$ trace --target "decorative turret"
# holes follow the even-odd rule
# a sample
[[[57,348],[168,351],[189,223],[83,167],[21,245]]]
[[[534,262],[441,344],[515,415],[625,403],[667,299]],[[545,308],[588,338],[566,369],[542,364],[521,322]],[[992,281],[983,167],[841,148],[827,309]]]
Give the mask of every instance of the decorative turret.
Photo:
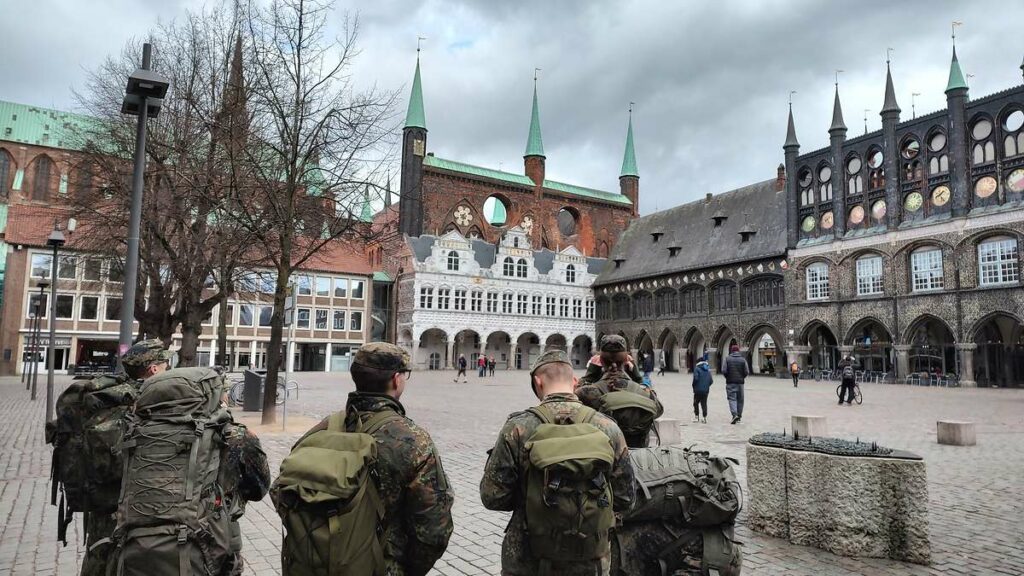
[[[951,64],[947,86],[945,91],[948,95],[951,91],[958,90],[962,90],[966,91],[968,87],[961,69],[954,46],[953,51]]]
[[[417,55],[417,59],[413,83],[404,128],[420,128],[426,130],[425,116],[421,82],[419,57]]]
[[[787,213],[787,246],[794,249],[798,241],[798,196],[796,172],[796,159],[799,153],[799,144],[796,134],[791,100],[790,98],[786,139],[783,146],[785,163],[784,167]],[[792,98],[792,91],[789,97]]]
[[[526,147],[524,155],[525,172],[538,188],[542,186],[545,178],[545,157],[541,132],[537,88],[537,77],[535,71],[531,119]]]
[[[402,163],[399,197],[399,232],[411,236],[420,236],[423,232],[422,181],[423,163],[426,152],[426,142],[427,134],[420,71],[419,49],[418,47],[416,65],[405,124],[403,130]]]
[[[901,111],[896,101],[895,92],[891,73],[890,62],[887,60],[887,68],[885,92],[883,106],[880,114],[884,117],[888,114],[894,112],[898,115]]]
[[[639,175],[637,165],[634,144],[632,121],[632,104],[630,105],[629,117],[626,140],[626,144],[619,178],[620,182],[620,192],[632,202],[634,216],[638,214]]]
[[[847,128],[844,122],[838,88],[838,72],[837,70],[832,123],[829,129],[831,146],[832,182],[832,210],[834,219],[833,232],[836,238],[841,238],[845,233],[846,218],[845,213],[846,179],[842,176],[846,173],[843,164],[843,145],[846,138]]]
[[[953,217],[966,215],[973,195],[970,190],[968,175],[969,169],[966,106],[968,99],[968,88],[956,52],[954,34],[952,55],[948,83],[945,91],[947,98],[947,112],[949,125],[948,144],[950,155],[950,182],[953,193],[951,209]]]
[[[829,129],[829,134],[834,134],[840,132],[845,136],[847,129],[847,127],[844,122],[838,90],[838,84],[836,84],[835,91],[833,114],[832,123]]]
[[[886,226],[891,229],[898,227],[901,220],[902,203],[900,199],[898,172],[898,161],[896,153],[898,149],[896,130],[900,117],[901,110],[896,101],[894,86],[891,73],[890,60],[886,60],[886,82],[883,106],[880,114],[882,121],[883,143],[883,167],[885,175],[885,189],[887,210],[886,215]]]

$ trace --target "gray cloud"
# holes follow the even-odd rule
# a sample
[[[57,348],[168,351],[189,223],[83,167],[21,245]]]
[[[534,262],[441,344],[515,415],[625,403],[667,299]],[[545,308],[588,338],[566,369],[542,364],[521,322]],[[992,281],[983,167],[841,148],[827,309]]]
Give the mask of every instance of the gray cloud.
[[[636,102],[634,124],[641,183],[642,214],[775,176],[782,154],[788,92],[795,89],[794,112],[803,152],[827,146],[835,68],[842,69],[840,91],[851,136],[862,133],[865,108],[870,131],[878,128],[884,84],[886,47],[893,47],[893,72],[899,103],[909,119],[912,92],[917,92],[918,113],[943,108],[950,55],[949,22],[960,19],[958,52],[975,98],[1019,83],[1024,48],[1017,24],[1024,19],[1024,3],[872,0],[857,2],[783,1],[678,2],[628,1],[579,2],[455,0],[401,1],[357,0],[337,6],[360,14],[362,53],[354,69],[358,83],[407,90],[411,83],[417,35],[427,36],[421,60],[430,149],[440,156],[520,172],[527,130],[534,67],[541,67],[539,93],[549,177],[587,186],[616,191],[625,135],[628,102]],[[69,88],[82,86],[84,72],[162,19],[173,18],[195,2],[59,1],[28,3],[0,0],[3,14],[17,13],[19,18],[0,18],[0,37],[7,39],[0,65],[0,98],[72,109],[74,102]]]

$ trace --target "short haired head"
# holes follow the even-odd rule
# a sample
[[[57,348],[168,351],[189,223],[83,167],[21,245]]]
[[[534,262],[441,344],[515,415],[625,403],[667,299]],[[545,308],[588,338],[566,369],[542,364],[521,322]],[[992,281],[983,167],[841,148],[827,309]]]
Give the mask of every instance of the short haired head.
[[[363,345],[355,354],[350,370],[356,389],[361,392],[384,393],[392,395],[397,399],[402,393],[407,376],[411,369],[411,360],[409,354],[403,349],[390,343],[376,342]]]
[[[736,344],[732,344],[730,347],[730,353],[737,352],[739,352],[740,349],[738,345]]]
[[[121,364],[124,368],[125,372],[130,378],[138,380],[144,379],[157,373],[163,369],[173,356],[160,339],[146,339],[138,342],[131,346],[121,357]]]
[[[538,357],[531,368],[530,375],[531,386],[536,395],[541,398],[555,388],[568,387],[568,391],[572,390],[575,383],[571,364],[566,353],[561,350],[550,350]]]

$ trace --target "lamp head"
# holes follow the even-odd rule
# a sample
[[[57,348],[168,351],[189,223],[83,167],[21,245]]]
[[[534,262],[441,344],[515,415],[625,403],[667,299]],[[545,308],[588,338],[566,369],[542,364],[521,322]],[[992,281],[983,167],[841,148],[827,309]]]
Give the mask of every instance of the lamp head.
[[[47,246],[55,247],[59,247],[64,245],[66,241],[64,235],[62,231],[58,229],[54,229],[50,234],[47,240]]]
[[[143,96],[128,94],[123,98],[121,113],[129,115],[140,116],[143,105]],[[157,117],[162,106],[162,99],[149,96],[146,100],[147,118],[153,118]]]
[[[169,81],[163,76],[151,70],[138,68],[129,76],[126,88],[126,94],[142,97],[162,99],[166,95],[169,85]]]
[[[39,290],[44,290],[49,287],[50,283],[48,281],[44,280],[39,280],[41,281],[37,282],[37,287],[41,289]]]

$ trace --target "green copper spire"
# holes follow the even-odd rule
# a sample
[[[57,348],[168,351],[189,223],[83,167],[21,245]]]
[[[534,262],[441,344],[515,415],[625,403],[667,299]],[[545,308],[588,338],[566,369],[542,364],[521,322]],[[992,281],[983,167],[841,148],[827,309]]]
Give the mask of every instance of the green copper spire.
[[[406,120],[405,124],[405,128],[411,128],[415,127],[419,128],[426,129],[426,125],[422,92],[420,74],[420,67],[419,58],[417,58],[416,66],[412,90],[410,97]]]
[[[371,222],[373,219],[373,214],[369,192],[369,184],[367,184],[364,190],[361,210],[359,220],[363,222]]]
[[[535,75],[535,80],[533,96],[532,113],[528,139],[525,151],[524,156],[536,156],[545,157],[540,125],[536,78]]]
[[[949,92],[958,89],[967,89],[968,87],[960,67],[954,46],[948,82],[945,92]]]
[[[621,168],[620,177],[628,176],[639,177],[634,146],[632,119],[632,106],[630,110],[625,150]]]

